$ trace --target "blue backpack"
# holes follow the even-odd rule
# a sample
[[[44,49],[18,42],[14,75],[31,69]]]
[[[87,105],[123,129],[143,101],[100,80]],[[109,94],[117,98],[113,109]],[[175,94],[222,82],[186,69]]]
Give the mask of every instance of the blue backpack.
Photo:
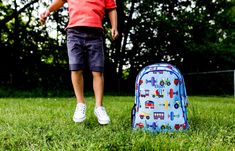
[[[181,131],[186,130],[189,128],[187,116],[187,110],[188,100],[184,80],[182,75],[178,69],[174,66],[170,64],[162,63],[147,66],[141,70],[136,79],[135,88],[135,103],[132,109],[132,127],[135,129],[140,129],[149,131],[154,132],[166,132]]]

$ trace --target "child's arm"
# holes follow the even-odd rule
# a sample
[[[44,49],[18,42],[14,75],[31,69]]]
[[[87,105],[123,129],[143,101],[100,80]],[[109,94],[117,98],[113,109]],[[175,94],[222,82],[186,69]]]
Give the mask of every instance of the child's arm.
[[[63,6],[66,1],[67,0],[54,0],[54,2],[46,9],[48,10],[46,10],[41,14],[40,15],[40,22],[43,24],[45,24],[45,22],[47,18],[50,14],[52,12],[57,10]]]
[[[108,15],[111,23],[112,29],[111,28],[112,36],[113,40],[117,39],[118,35],[117,24],[117,14],[116,9],[112,9],[108,11]]]

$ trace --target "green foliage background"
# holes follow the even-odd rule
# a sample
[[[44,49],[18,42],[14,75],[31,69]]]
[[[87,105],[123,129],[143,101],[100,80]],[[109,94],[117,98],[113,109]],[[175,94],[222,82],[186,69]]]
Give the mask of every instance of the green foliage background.
[[[116,92],[132,92],[135,78],[141,68],[152,63],[167,62],[177,66],[183,73],[219,70],[234,70],[235,58],[235,19],[235,4],[234,0],[164,0],[157,1],[147,0],[116,0],[118,15],[118,28],[120,35],[119,39],[113,43],[110,37],[110,24],[107,15],[103,21],[106,46],[105,56],[106,56],[105,86],[106,90]],[[67,90],[71,89],[70,75],[68,69],[68,62],[66,46],[66,32],[64,29],[68,23],[67,5],[51,15],[45,26],[40,25],[38,17],[42,8],[48,6],[50,1],[28,0],[16,1],[0,0],[0,80],[1,86],[26,90],[40,88],[54,90],[62,89]],[[89,72],[85,70],[86,80],[86,90],[91,90],[92,85]],[[187,86],[195,90],[189,93],[196,93],[195,84],[191,83]]]

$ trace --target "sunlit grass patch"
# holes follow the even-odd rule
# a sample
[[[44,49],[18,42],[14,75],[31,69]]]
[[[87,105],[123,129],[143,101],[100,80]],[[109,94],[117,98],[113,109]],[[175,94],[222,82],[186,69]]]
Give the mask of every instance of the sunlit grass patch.
[[[213,97],[189,97],[190,103],[188,110],[188,114],[190,127],[189,131],[182,133],[152,133],[137,131],[133,131],[131,127],[131,109],[135,98],[131,96],[105,96],[104,100],[104,104],[111,118],[111,124],[104,126],[99,125],[93,112],[95,103],[93,97],[86,97],[87,105],[87,119],[82,123],[73,123],[72,118],[75,107],[75,98],[8,98],[0,99],[0,150],[88,150],[176,150],[235,150],[235,101],[233,98]]]

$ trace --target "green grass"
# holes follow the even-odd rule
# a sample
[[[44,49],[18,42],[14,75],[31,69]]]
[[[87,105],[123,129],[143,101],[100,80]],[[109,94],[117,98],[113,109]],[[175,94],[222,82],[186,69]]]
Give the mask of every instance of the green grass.
[[[235,100],[230,97],[189,97],[190,101],[189,112],[189,118],[190,130],[183,133],[149,133],[138,131],[132,131],[131,124],[130,115],[134,97],[128,96],[105,96],[104,103],[111,118],[111,124],[106,126],[99,125],[93,113],[94,103],[94,97],[86,97],[88,107],[87,114],[87,120],[83,123],[73,123],[72,118],[75,107],[75,98],[4,98],[0,99],[0,150],[93,150],[180,150],[224,150],[235,151]]]

